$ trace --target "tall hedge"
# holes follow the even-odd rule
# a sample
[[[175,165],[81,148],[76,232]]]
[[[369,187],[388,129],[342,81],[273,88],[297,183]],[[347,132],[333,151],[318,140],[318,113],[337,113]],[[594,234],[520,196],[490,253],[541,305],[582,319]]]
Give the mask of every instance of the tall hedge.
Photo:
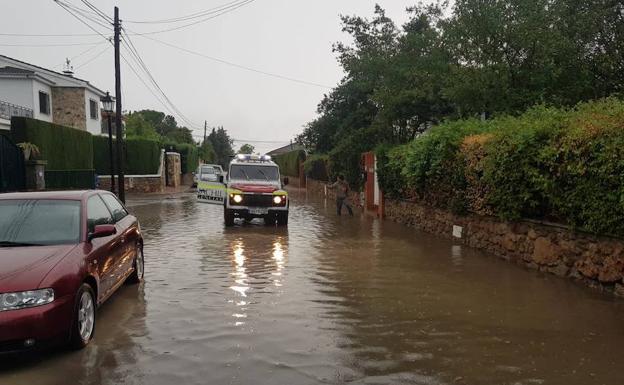
[[[128,175],[148,175],[157,174],[160,165],[161,147],[158,141],[136,138],[129,138],[124,141],[125,145],[125,165],[124,172]],[[93,163],[97,174],[102,175],[106,175],[110,173],[110,169],[108,137],[102,136],[93,136],[94,159]],[[114,161],[116,161],[116,141],[114,138],[113,143],[113,151]]]
[[[181,168],[183,174],[191,173],[197,169],[199,162],[199,150],[197,146],[192,144],[182,143],[174,143],[170,142],[163,145],[167,151],[172,151],[180,153],[181,159]]]
[[[392,149],[382,148],[378,150],[379,180],[382,188],[390,197],[420,200],[428,204],[450,209],[458,213],[467,212],[497,216],[509,220],[528,218],[554,221],[594,233],[624,236],[624,101],[611,98],[580,104],[571,109],[536,107],[518,117],[501,117],[484,122],[475,120],[459,121],[438,126],[408,145]]]
[[[92,136],[89,132],[34,119],[22,117],[13,117],[11,120],[11,135],[14,143],[29,142],[34,144],[40,149],[40,154],[39,158],[48,161],[46,168],[49,170],[88,170],[93,169],[93,145]]]
[[[305,161],[306,157],[306,153],[302,150],[295,150],[282,154],[274,156],[273,160],[279,165],[281,174],[293,177],[300,177],[299,172],[299,165]]]

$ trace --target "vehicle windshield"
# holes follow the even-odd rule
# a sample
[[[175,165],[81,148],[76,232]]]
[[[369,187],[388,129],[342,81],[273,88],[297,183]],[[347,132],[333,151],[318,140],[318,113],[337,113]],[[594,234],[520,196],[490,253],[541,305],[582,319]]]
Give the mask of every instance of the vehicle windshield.
[[[267,166],[251,164],[236,164],[231,166],[230,171],[230,179],[254,181],[279,181],[279,172],[277,167],[273,166]]]
[[[78,243],[80,238],[80,202],[71,200],[0,200],[0,246],[46,245]]]
[[[203,166],[201,169],[201,173],[204,174],[215,174],[216,172],[215,168],[212,166]]]

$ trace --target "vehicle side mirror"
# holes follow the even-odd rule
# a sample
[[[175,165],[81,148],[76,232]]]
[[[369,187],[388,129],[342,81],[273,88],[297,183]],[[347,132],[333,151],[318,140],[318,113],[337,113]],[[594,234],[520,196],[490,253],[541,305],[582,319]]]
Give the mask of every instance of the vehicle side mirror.
[[[100,238],[105,237],[116,234],[116,227],[113,225],[107,224],[105,225],[96,225],[93,232],[89,233],[88,237],[89,241],[90,241],[96,238]]]
[[[288,177],[284,177],[283,179],[283,183],[284,185],[288,185],[289,183],[289,179]]]

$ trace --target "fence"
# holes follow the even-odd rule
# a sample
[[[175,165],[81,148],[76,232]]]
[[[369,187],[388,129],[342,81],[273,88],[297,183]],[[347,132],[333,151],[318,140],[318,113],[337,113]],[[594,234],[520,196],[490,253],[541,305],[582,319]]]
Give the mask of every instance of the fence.
[[[7,119],[5,120],[10,120],[13,116],[33,118],[33,110],[20,106],[16,105],[0,100],[0,118]]]

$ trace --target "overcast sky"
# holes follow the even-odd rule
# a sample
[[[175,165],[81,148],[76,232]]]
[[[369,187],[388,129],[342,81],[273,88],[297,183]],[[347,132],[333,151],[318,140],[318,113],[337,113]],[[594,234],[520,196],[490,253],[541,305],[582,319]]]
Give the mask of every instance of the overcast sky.
[[[155,79],[171,101],[199,129],[206,119],[209,127],[223,125],[234,139],[249,141],[275,141],[280,143],[251,143],[263,151],[283,145],[301,131],[303,125],[316,117],[316,106],[328,89],[322,86],[334,86],[343,75],[332,49],[332,44],[338,41],[349,41],[348,36],[341,31],[339,14],[372,16],[375,3],[379,3],[399,25],[407,20],[405,8],[415,4],[415,0],[256,0],[239,8],[208,21],[178,30],[148,36],[173,45],[242,66],[320,85],[303,84],[269,76],[187,53],[141,36],[131,36],[132,41]],[[114,91],[113,52],[100,36],[0,36],[0,52],[11,57],[55,70],[61,70],[64,59],[74,57],[75,76],[88,80],[100,89]],[[51,0],[24,0],[3,3],[3,20],[0,26],[0,34],[87,34],[94,33]],[[150,21],[176,18],[230,3],[235,0],[90,0],[93,4],[112,16],[113,5],[118,5],[124,25],[129,31],[144,32],[167,29],[195,21],[172,24],[137,24],[130,21]],[[122,69],[123,98],[124,110],[153,109],[169,112],[146,88],[124,62]],[[80,0],[63,0],[78,7],[87,8]],[[13,45],[68,45],[38,47]],[[180,123],[184,124],[178,113],[173,113]],[[202,136],[204,130],[198,129],[194,134]],[[69,45],[93,43],[98,45]]]

